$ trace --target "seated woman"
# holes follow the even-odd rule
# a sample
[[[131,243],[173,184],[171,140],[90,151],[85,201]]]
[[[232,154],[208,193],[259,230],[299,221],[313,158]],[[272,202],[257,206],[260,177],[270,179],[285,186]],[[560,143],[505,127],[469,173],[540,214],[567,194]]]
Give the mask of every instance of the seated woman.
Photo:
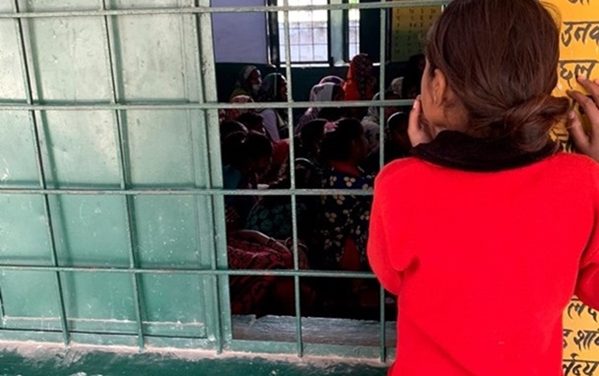
[[[370,101],[376,93],[377,79],[373,73],[373,62],[367,54],[358,54],[352,58],[348,72],[347,79],[344,84],[345,100],[348,101]],[[360,119],[366,115],[366,109],[362,107],[358,107],[348,109],[351,116]]]
[[[322,196],[322,207],[320,222],[320,231],[321,249],[314,256],[314,262],[317,267],[328,269],[367,270],[365,250],[371,198],[364,196],[339,195]],[[363,190],[372,188],[373,178],[364,174],[359,166],[366,157],[366,143],[362,126],[358,120],[346,118],[334,123],[326,123],[321,150],[321,155],[324,165],[322,181],[322,187],[326,189],[356,189]]]
[[[253,132],[246,133],[240,132],[230,133],[222,142],[223,158],[223,180],[225,189],[256,189],[262,176],[269,168],[271,163],[273,150],[270,142],[264,135]],[[229,229],[241,229],[245,227],[248,213],[255,204],[255,199],[250,196],[227,196],[225,200],[227,215],[227,225]]]
[[[324,130],[325,126],[328,122],[324,119],[315,119],[305,124],[299,134],[299,138],[296,143],[296,157],[295,161],[296,175],[296,186],[299,188],[321,188],[321,182],[322,170],[320,160],[320,150],[324,135]]]
[[[341,84],[328,82],[322,83],[322,82],[312,87],[310,94],[310,102],[342,101],[344,98],[344,92]],[[305,124],[314,119],[321,118],[320,114],[321,110],[316,103],[314,106],[309,108],[300,118],[295,129],[296,134],[300,133]]]
[[[279,240],[289,239],[292,235],[292,220],[290,196],[262,196],[249,213],[246,229],[259,231]],[[322,174],[318,159],[318,155],[323,134],[325,120],[318,119],[310,122],[304,128],[300,137],[301,141],[297,146],[297,157],[295,161],[295,178],[296,188],[320,188]],[[299,240],[310,249],[313,249],[314,232],[316,227],[313,219],[319,215],[319,197],[313,196],[297,196],[296,212],[298,235]],[[268,187],[272,189],[285,189],[290,186],[289,171],[285,171],[285,177]]]
[[[290,277],[262,276],[230,276],[231,309],[233,314],[254,314],[259,317],[267,314],[286,315],[293,315],[295,311],[294,288],[294,280]],[[227,237],[227,247],[229,269],[258,270],[294,269],[293,254],[289,247],[259,232],[243,230],[229,233]],[[314,293],[311,288],[303,284],[301,290],[302,311],[311,307],[314,299]],[[299,257],[299,267],[303,269],[308,268],[305,257],[301,251]]]
[[[257,102],[287,102],[287,83],[285,77],[279,73],[271,73],[266,76],[262,82],[258,95]],[[287,126],[287,112],[283,109],[263,109],[257,112],[264,118],[264,126],[270,139],[275,142],[287,137],[288,133]]]
[[[379,148],[380,138],[380,106],[371,106],[368,109],[367,115],[363,117],[361,122],[365,132],[365,136],[368,143],[368,152],[369,154]],[[391,115],[400,111],[399,107],[393,106],[385,106],[383,112],[384,119],[383,120],[383,125],[386,124]],[[390,100],[401,99],[400,96],[390,89],[385,91],[385,100]],[[374,101],[380,100],[380,93],[378,93],[371,99]]]
[[[388,118],[384,146],[384,163],[386,164],[396,159],[408,157],[412,148],[408,134],[408,124],[409,112],[396,112]],[[363,166],[364,170],[371,175],[376,175],[380,169],[380,147],[376,147],[368,156]]]
[[[238,96],[247,96],[255,100],[262,83],[262,76],[260,70],[256,66],[252,65],[245,65],[239,73],[238,79],[232,92],[229,98],[230,102],[234,98]]]

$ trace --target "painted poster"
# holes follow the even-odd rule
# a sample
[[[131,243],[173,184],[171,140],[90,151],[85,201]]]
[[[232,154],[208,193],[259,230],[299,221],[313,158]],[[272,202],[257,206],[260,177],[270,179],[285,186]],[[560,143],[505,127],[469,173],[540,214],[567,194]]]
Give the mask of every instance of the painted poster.
[[[561,54],[558,72],[559,81],[555,91],[556,96],[565,96],[567,90],[575,89],[583,91],[582,87],[577,83],[576,78],[582,76],[592,79],[599,78],[599,0],[548,0],[547,2],[555,5],[560,10],[562,23],[560,39]],[[562,144],[566,150],[571,151],[572,147],[565,126],[562,124],[554,129],[554,135]]]
[[[443,9],[440,5],[435,7],[411,7],[393,8],[391,20],[391,57],[392,61],[403,62],[408,61],[409,57],[423,52],[424,43],[427,31]]]
[[[559,82],[554,94],[565,97],[567,90],[574,89],[584,91],[576,81],[577,76],[583,76],[590,79],[599,79],[599,0],[550,0],[546,2],[556,5],[560,9],[562,23],[560,39],[561,49],[561,55],[558,70]],[[574,375],[599,376],[599,312],[592,310],[574,297],[564,314],[563,371],[566,376]],[[563,124],[554,129],[554,136],[562,142],[566,149],[571,149],[567,131]]]

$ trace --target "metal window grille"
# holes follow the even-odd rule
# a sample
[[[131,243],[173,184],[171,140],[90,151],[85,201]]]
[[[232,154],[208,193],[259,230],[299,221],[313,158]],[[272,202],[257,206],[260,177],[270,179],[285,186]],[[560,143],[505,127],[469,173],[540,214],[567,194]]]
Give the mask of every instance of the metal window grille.
[[[234,350],[303,354],[330,354],[388,358],[386,324],[390,319],[380,310],[378,346],[321,345],[304,342],[299,289],[301,278],[375,278],[371,273],[305,270],[298,268],[297,197],[307,195],[371,195],[370,191],[297,189],[294,182],[294,146],[290,144],[291,188],[275,190],[223,190],[217,110],[235,108],[307,108],[310,103],[293,101],[291,62],[287,58],[288,103],[227,104],[217,101],[210,14],[218,12],[282,12],[285,56],[292,56],[290,12],[323,10],[380,9],[380,61],[386,61],[388,10],[393,7],[440,5],[441,1],[392,1],[349,4],[293,6],[286,0],[279,6],[211,7],[209,0],[166,0],[167,7],[140,7],[124,1],[125,7],[114,8],[109,0],[89,0],[78,10],[65,10],[48,1],[48,8],[23,7],[24,1],[16,0],[0,8],[0,27],[14,32],[13,56],[22,74],[23,93],[10,93],[0,103],[2,146],[14,154],[6,154],[0,181],[0,199],[12,217],[2,219],[4,235],[0,268],[1,307],[0,338],[15,340],[31,339],[49,341],[136,345],[141,349],[149,345],[204,348],[219,352]],[[292,209],[294,267],[290,270],[228,270],[223,196],[288,196]],[[293,342],[247,341],[232,338],[227,277],[235,275],[268,275],[293,277],[295,289],[295,337]],[[49,43],[62,36],[51,35],[65,29],[67,39],[69,26],[81,32],[79,49],[96,42],[104,52],[107,82],[104,92],[75,90],[66,100],[44,84],[46,68],[55,74],[56,81],[67,88],[77,77],[65,77],[59,66],[43,66],[60,62],[61,57],[53,54],[35,55],[37,36]],[[167,29],[183,38],[180,49],[196,58],[176,57],[195,77],[185,79],[184,98],[169,93],[169,82],[177,77],[143,77],[144,66],[163,63],[115,53],[129,37],[145,43],[125,45],[126,49],[152,49],[169,40],[144,40],[160,18],[168,27],[155,33],[166,38]],[[93,127],[90,140],[100,136],[114,157],[91,164],[70,160],[56,139],[61,137],[82,153],[93,153],[69,138],[87,126]],[[168,239],[161,239],[159,221],[171,223],[173,232],[190,238],[189,259],[169,259]],[[87,238],[100,237],[106,245],[120,235],[125,246],[113,255],[105,253],[108,249],[92,249],[83,261],[68,252],[65,239],[84,248]],[[389,105],[411,105],[411,100],[384,100],[385,64],[380,65],[381,98],[377,101],[325,102],[322,107],[382,106]],[[164,162],[181,150],[158,151],[165,139],[148,139],[148,131],[169,138],[173,145],[187,142],[192,154],[171,164]],[[15,317],[20,303],[37,300],[49,301],[46,314],[35,317]],[[86,182],[68,180],[69,174],[82,174],[106,163],[114,174],[98,178],[91,172]],[[123,316],[115,305],[107,318],[81,317],[110,301],[125,306]],[[26,235],[8,244],[7,230],[16,223],[28,228]],[[78,288],[92,288],[99,298],[91,296],[83,307],[74,302]],[[19,162],[33,171],[32,177],[7,171]],[[84,223],[94,216],[106,231],[98,235]],[[140,168],[154,163],[172,174],[165,178],[150,168],[140,172]],[[84,38],[90,21],[103,38]],[[145,89],[132,95],[132,81]],[[173,307],[195,313],[180,317]],[[183,159],[190,173],[179,176]],[[159,255],[149,251],[153,246],[165,251]],[[24,247],[12,254],[9,245]],[[289,128],[293,135],[293,117],[289,115]],[[73,227],[86,229],[82,234],[71,231]],[[133,22],[139,22],[135,30],[126,29]],[[3,78],[19,79],[4,72]],[[151,84],[162,79],[159,89]],[[384,291],[380,289],[380,302],[384,301]],[[118,214],[109,218],[106,211]],[[380,162],[385,152],[381,147]]]
[[[328,32],[329,28],[328,11],[324,10],[314,10],[294,11],[288,12],[289,16],[289,28],[290,36],[289,40],[291,53],[291,62],[297,63],[306,62],[327,62],[329,57],[329,39]],[[289,6],[327,5],[327,0],[289,0]],[[284,12],[279,12],[277,19],[278,19],[279,36],[283,36],[285,27],[284,21]],[[280,38],[279,43],[279,51],[285,52],[285,42],[284,38]],[[287,55],[281,52],[282,62],[288,60]]]
[[[360,52],[360,40],[359,36],[360,16],[360,11],[357,9],[351,9],[348,11],[349,25],[349,35],[348,39],[349,45],[349,58],[350,58],[356,55]],[[360,0],[350,0],[349,3],[352,4],[358,4]]]

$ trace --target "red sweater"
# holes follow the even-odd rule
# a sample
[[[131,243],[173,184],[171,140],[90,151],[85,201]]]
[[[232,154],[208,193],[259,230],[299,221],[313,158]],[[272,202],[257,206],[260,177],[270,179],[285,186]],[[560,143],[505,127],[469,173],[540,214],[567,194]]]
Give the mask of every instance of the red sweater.
[[[383,170],[376,180],[368,249],[371,267],[385,288],[398,296],[397,358],[388,375],[413,376],[455,376],[459,375],[502,376],[562,376],[562,313],[574,293],[592,307],[599,308],[599,165],[583,156],[558,153],[539,162],[523,167],[496,172],[470,172],[442,167],[414,158],[396,161]]]

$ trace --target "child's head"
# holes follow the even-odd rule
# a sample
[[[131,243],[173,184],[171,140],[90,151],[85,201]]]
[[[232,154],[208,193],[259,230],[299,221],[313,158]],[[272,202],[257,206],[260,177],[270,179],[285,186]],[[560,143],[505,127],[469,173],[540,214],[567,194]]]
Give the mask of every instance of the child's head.
[[[285,76],[279,73],[270,73],[263,79],[258,96],[260,102],[282,102],[287,101],[287,82]]]
[[[318,154],[323,137],[324,133],[324,127],[328,120],[322,119],[315,119],[306,123],[301,130],[300,137],[301,144],[305,151],[313,153]]]
[[[247,174],[255,174],[260,175],[268,172],[272,160],[273,148],[271,142],[265,135],[255,132],[234,132],[228,135],[222,142],[223,165],[230,165]]]
[[[236,132],[240,132],[247,133],[248,131],[245,125],[237,121],[229,120],[225,120],[220,123],[220,131],[221,143],[231,134]]]
[[[562,98],[550,96],[557,82],[557,67],[559,56],[559,29],[553,15],[538,0],[455,0],[450,3],[429,32],[426,54],[427,62],[422,82],[422,106],[425,118],[431,125],[462,131],[476,137],[491,139],[504,139],[523,152],[540,150],[548,141],[548,130],[558,121],[564,118],[568,110],[568,101]]]
[[[340,162],[345,162],[358,164],[366,158],[367,154],[367,145],[362,124],[357,119],[351,118],[345,118],[338,121],[331,126],[332,122],[325,125],[325,132],[321,147],[321,156],[324,161],[329,162],[333,161]]]
[[[240,115],[237,119],[237,121],[245,125],[249,131],[258,132],[256,133],[266,134],[266,132],[262,116],[254,112],[247,112]]]
[[[223,136],[221,136],[221,148],[222,164],[223,166],[230,165],[237,166],[241,158],[240,155],[240,148],[247,139],[247,130],[245,131],[236,131],[230,132]]]
[[[403,153],[407,155],[411,148],[410,140],[408,134],[408,125],[409,117],[408,112],[396,112],[390,117],[387,122],[388,128],[388,133],[389,141],[399,149]]]
[[[268,172],[272,161],[273,149],[271,142],[265,135],[255,132],[249,132],[246,140],[241,149],[243,151],[243,155],[249,171],[258,175],[262,175]]]

